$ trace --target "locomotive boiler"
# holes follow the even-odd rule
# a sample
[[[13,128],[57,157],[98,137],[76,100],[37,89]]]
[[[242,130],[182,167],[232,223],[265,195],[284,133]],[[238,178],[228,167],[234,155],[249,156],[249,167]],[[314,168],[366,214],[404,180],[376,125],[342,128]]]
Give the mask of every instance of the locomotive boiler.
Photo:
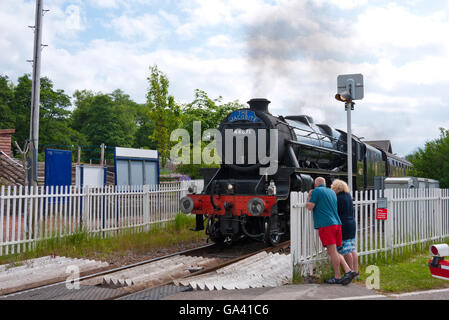
[[[197,214],[197,230],[204,229],[203,217],[207,219],[205,231],[212,241],[219,243],[230,243],[243,237],[264,241],[268,244],[276,244],[289,237],[290,223],[290,213],[289,196],[291,191],[307,191],[312,188],[314,179],[318,176],[324,177],[329,185],[336,177],[347,181],[346,165],[347,161],[347,140],[346,133],[324,124],[315,124],[312,118],[306,115],[282,116],[274,116],[268,111],[269,100],[260,98],[248,100],[249,108],[236,110],[226,116],[220,124],[218,129],[221,135],[221,144],[216,144],[221,160],[220,168],[201,168],[205,186],[201,194],[196,194],[194,188],[189,188],[189,194],[180,200],[181,212]],[[364,143],[353,135],[352,144],[352,154],[354,173],[352,178],[354,189],[373,189],[375,176],[388,176],[390,172],[398,172],[392,168],[397,165],[406,168],[409,163],[380,149]],[[394,156],[395,163],[391,161]]]

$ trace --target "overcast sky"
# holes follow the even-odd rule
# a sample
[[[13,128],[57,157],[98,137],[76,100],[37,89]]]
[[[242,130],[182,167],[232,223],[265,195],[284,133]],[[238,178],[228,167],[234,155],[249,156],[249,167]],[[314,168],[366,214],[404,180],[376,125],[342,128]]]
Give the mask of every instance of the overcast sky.
[[[171,94],[181,103],[192,101],[195,88],[205,90],[211,98],[223,96],[224,101],[238,100],[243,103],[254,97],[265,97],[272,101],[270,111],[276,115],[308,114],[317,122],[346,130],[346,117],[343,105],[335,100],[336,79],[339,74],[362,73],[365,81],[365,98],[357,102],[352,117],[354,134],[369,140],[391,139],[394,153],[405,156],[427,141],[439,137],[439,127],[449,128],[449,2],[434,0],[382,1],[368,0],[185,0],[102,0],[80,1],[44,0],[44,8],[50,10],[43,18],[43,43],[48,45],[42,52],[42,76],[48,76],[58,88],[70,95],[77,89],[88,89],[107,93],[119,88],[129,94],[137,102],[144,103],[150,66],[156,64],[169,77]],[[25,61],[33,57],[33,30],[27,27],[34,25],[35,1],[15,0],[1,0],[0,21],[0,74],[7,75],[15,84],[18,76],[31,72],[31,64]]]

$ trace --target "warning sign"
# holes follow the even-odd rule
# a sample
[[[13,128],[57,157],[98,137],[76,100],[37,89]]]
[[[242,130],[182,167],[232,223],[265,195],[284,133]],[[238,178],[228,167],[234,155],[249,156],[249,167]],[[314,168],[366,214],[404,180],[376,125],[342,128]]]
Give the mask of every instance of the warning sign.
[[[377,208],[376,211],[376,219],[381,220],[387,220],[387,209],[385,208]]]

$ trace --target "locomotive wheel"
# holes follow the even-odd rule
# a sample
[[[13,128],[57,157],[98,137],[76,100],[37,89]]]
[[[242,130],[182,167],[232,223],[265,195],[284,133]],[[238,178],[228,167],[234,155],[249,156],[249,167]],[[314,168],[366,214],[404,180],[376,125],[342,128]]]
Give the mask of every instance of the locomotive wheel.
[[[225,238],[222,236],[217,222],[213,222],[214,218],[210,217],[207,222],[206,231],[206,233],[209,237],[211,241],[219,245],[224,243]]]
[[[273,246],[278,244],[281,242],[280,225],[278,217],[276,216],[277,217],[272,217],[267,219],[265,222],[265,229],[264,242],[268,245]]]

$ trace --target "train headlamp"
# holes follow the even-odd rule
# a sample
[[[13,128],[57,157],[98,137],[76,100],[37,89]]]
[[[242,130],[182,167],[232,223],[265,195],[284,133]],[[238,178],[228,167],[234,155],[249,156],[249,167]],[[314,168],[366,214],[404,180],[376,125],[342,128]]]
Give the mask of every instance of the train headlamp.
[[[197,186],[195,184],[191,184],[188,188],[188,192],[191,193],[195,194],[197,191]]]
[[[265,204],[263,200],[259,198],[252,198],[248,203],[248,210],[251,215],[255,216],[259,216],[264,212],[265,208]]]
[[[194,207],[194,200],[189,197],[185,196],[180,199],[180,209],[183,213],[187,214],[191,213]]]

